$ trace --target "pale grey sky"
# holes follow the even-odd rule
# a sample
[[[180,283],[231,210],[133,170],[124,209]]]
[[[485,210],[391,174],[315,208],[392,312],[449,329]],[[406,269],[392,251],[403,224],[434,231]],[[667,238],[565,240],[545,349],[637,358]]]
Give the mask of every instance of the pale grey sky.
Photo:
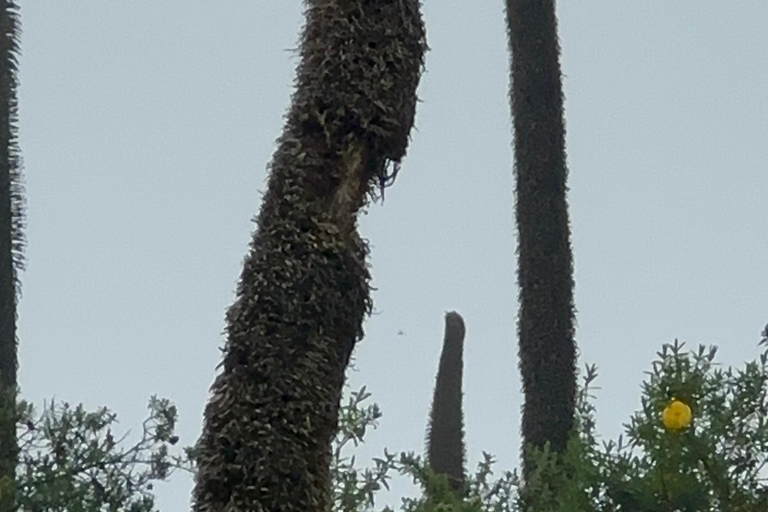
[[[21,139],[28,188],[29,248],[20,313],[20,377],[24,396],[39,404],[51,397],[115,409],[124,428],[138,429],[151,393],[169,397],[179,406],[181,443],[195,442],[222,341],[223,315],[231,301],[265,182],[265,171],[289,103],[301,17],[299,1],[72,0],[24,2],[20,93]],[[675,339],[720,346],[722,362],[735,365],[758,355],[759,332],[768,320],[768,168],[768,60],[768,4],[763,0],[728,2],[708,0],[560,2],[559,10],[566,107],[570,196],[581,363],[599,364],[598,430],[614,438],[639,404],[640,383],[660,345]],[[362,232],[371,240],[376,314],[368,321],[352,386],[366,384],[384,410],[384,419],[358,457],[363,461],[383,450],[421,450],[441,343],[444,311],[456,308],[466,319],[465,416],[470,467],[474,468],[483,450],[496,454],[504,470],[517,466],[521,396],[516,354],[516,268],[511,139],[507,93],[508,62],[502,1],[425,0],[424,13],[430,46],[413,139],[397,183],[362,221]],[[179,476],[157,489],[161,511],[188,511],[191,480]],[[403,478],[387,498],[392,503],[416,490]]]

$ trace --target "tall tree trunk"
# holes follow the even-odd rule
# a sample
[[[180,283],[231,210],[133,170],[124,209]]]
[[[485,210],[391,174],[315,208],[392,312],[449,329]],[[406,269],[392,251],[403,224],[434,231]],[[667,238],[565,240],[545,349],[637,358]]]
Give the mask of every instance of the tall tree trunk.
[[[19,22],[18,7],[13,0],[3,0],[0,12],[0,121],[0,492],[0,511],[15,510],[15,475],[18,456],[16,433],[17,349],[16,329],[18,279],[17,272],[23,267],[23,209],[24,205],[21,175],[21,164],[17,138],[17,62],[19,51]]]
[[[464,465],[465,461],[464,431],[462,401],[463,351],[465,325],[461,316],[455,312],[448,312],[445,317],[445,335],[434,392],[427,439],[427,457],[431,468],[435,473],[446,475],[453,489],[458,492],[463,488],[465,479]]]
[[[307,0],[296,89],[274,157],[250,252],[245,261],[235,300],[227,315],[227,339],[220,373],[212,387],[212,397],[206,408],[204,430],[198,444],[199,465],[194,492],[194,510],[202,512],[230,510],[326,512],[330,502],[330,460],[346,366],[355,344],[362,336],[362,321],[370,309],[367,245],[357,233],[357,213],[374,191],[389,181],[388,165],[394,162],[395,170],[405,153],[415,113],[416,95],[426,44],[418,0]]]
[[[518,275],[520,294],[519,339],[520,366],[525,394],[522,427],[524,447],[523,472],[526,476],[531,468],[525,453],[525,446],[543,448],[547,442],[556,453],[564,452],[573,424],[576,391],[572,252],[566,196],[566,169],[562,90],[556,15],[554,0],[507,0],[506,9],[511,60],[511,98],[516,166],[516,213],[518,232]]]

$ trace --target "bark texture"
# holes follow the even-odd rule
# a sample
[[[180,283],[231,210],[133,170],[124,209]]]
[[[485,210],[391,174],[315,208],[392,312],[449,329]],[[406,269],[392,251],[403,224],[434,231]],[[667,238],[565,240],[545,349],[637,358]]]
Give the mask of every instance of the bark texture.
[[[525,397],[522,426],[524,446],[543,447],[549,442],[554,451],[560,453],[565,450],[573,424],[576,386],[575,368],[576,350],[574,334],[573,271],[567,203],[565,143],[563,100],[555,8],[554,0],[506,0],[511,58],[511,101],[513,118],[516,188],[516,215],[518,231],[519,331],[519,357]],[[523,472],[526,476],[531,468],[524,454]]]
[[[19,46],[19,12],[15,1],[3,0],[0,9],[0,103],[0,490],[0,511],[14,510],[14,485],[18,454],[16,433],[17,348],[16,325],[19,286],[18,271],[23,268],[24,228],[24,200],[21,169],[21,161],[17,137],[17,77]]]
[[[465,478],[464,466],[465,462],[464,428],[462,403],[463,349],[465,334],[465,325],[461,316],[455,312],[448,312],[445,317],[445,336],[435,385],[427,439],[427,457],[431,468],[435,473],[446,475],[453,489],[458,492],[463,489]]]
[[[270,168],[270,175],[250,250],[239,282],[236,301],[228,311],[222,371],[213,384],[199,444],[199,466],[192,504],[195,511],[327,511],[330,504],[330,457],[346,367],[355,344],[362,336],[362,321],[371,308],[366,243],[357,233],[357,213],[378,188],[386,185],[394,173],[388,168],[404,156],[414,118],[417,87],[427,46],[418,0],[307,0],[295,93]]]

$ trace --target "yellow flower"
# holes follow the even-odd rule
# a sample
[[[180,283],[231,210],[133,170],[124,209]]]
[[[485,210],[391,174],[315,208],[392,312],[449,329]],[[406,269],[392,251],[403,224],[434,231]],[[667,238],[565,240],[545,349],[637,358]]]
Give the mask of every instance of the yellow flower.
[[[662,419],[663,423],[668,430],[677,431],[684,430],[690,426],[692,419],[692,415],[691,408],[683,402],[677,399],[673,399],[666,407],[662,414]]]

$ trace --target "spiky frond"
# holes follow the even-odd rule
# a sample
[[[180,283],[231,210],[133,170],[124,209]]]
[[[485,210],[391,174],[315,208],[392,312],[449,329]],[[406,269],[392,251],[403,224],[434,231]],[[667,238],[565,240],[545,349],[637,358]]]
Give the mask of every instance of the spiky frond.
[[[16,433],[17,354],[16,322],[18,297],[20,288],[18,273],[23,266],[24,233],[24,191],[22,181],[20,150],[18,144],[18,116],[17,79],[19,48],[19,7],[13,0],[3,0],[0,9],[0,331],[0,479],[5,490],[0,496],[0,510],[11,510],[15,509],[14,486],[18,452]]]
[[[6,227],[10,224],[10,249],[13,265],[13,279],[17,294],[20,290],[19,271],[24,269],[24,253],[26,238],[24,233],[25,223],[25,192],[22,168],[22,159],[18,141],[18,68],[20,52],[20,39],[21,33],[19,8],[14,0],[5,0],[0,24],[2,28],[0,52],[0,100],[3,104],[0,108],[0,171],[3,189],[1,193],[4,197],[0,222]]]

